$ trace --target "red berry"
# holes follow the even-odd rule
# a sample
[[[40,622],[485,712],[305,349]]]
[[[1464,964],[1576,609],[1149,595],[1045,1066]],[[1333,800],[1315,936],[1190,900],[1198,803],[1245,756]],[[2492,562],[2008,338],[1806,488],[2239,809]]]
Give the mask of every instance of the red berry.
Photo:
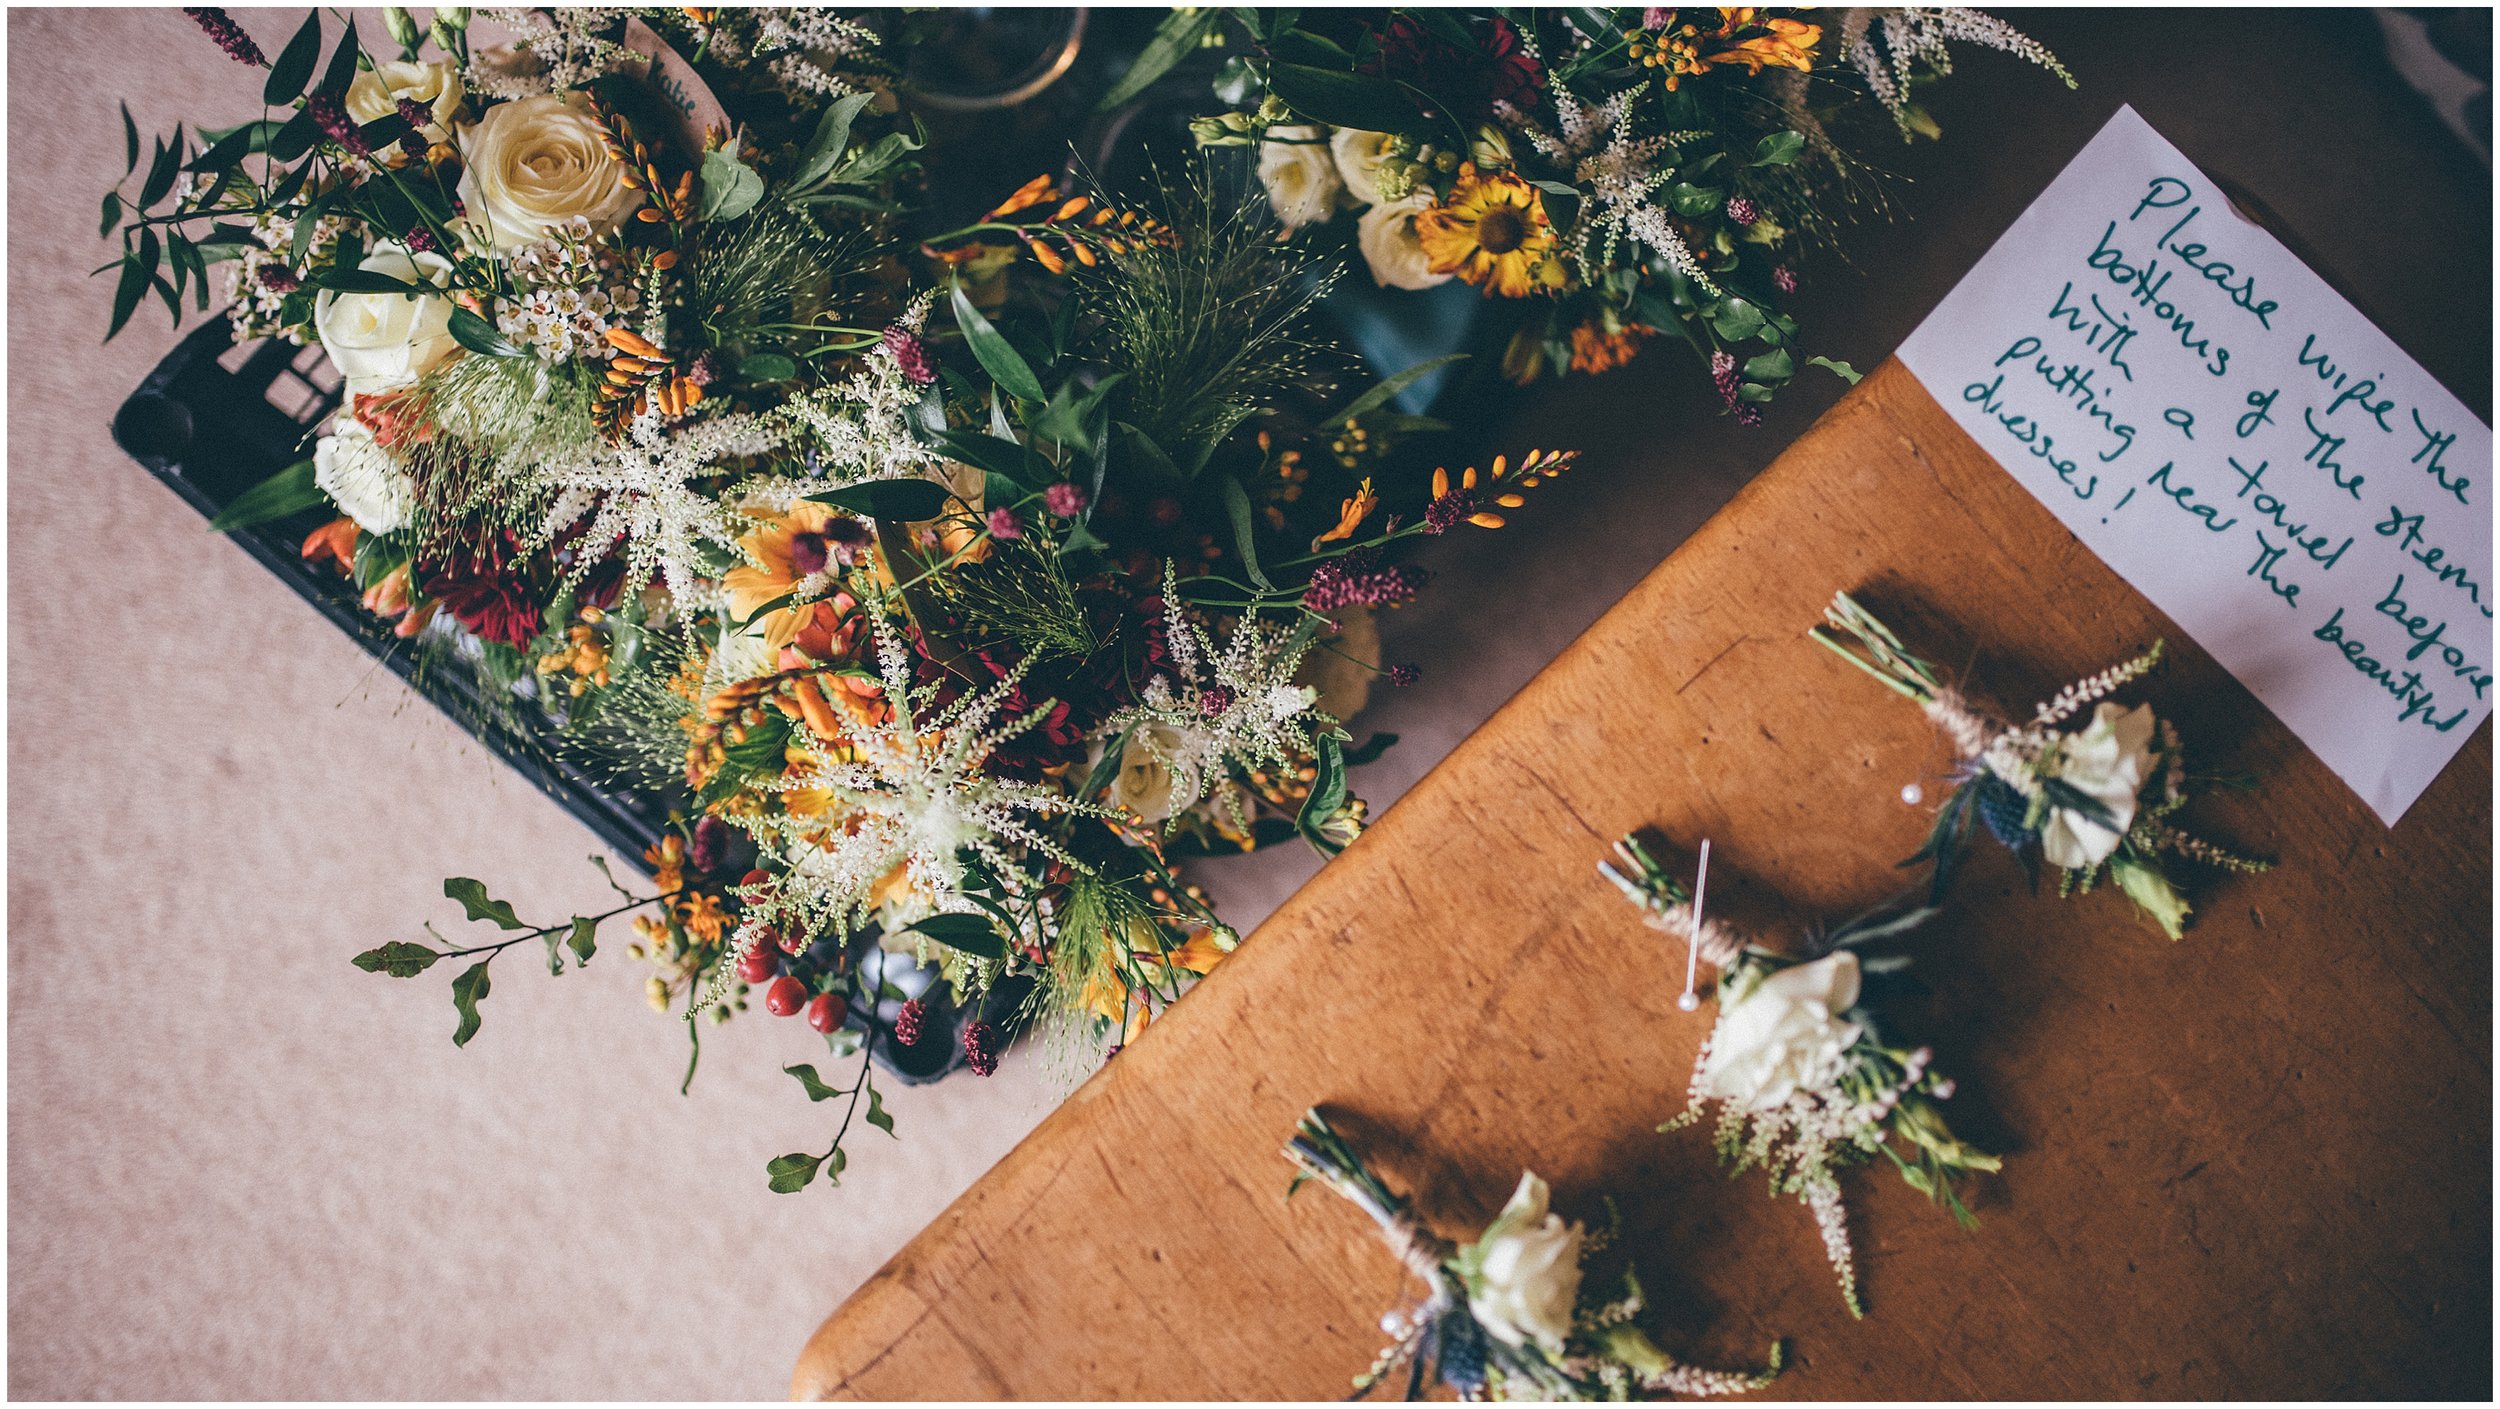
[[[768,872],[759,869],[752,869],[743,876],[740,883],[741,887],[753,887],[768,883],[772,879]]]
[[[810,1027],[820,1033],[829,1034],[841,1027],[847,1016],[847,1002],[843,996],[833,993],[824,993],[815,997],[806,1006],[806,1019]]]
[[[800,1011],[807,1001],[807,987],[794,977],[785,975],[774,980],[765,993],[765,1008],[775,1016],[790,1016]]]
[[[738,976],[749,985],[761,984],[772,978],[779,968],[779,955],[769,946],[759,940],[739,961],[737,967]]]

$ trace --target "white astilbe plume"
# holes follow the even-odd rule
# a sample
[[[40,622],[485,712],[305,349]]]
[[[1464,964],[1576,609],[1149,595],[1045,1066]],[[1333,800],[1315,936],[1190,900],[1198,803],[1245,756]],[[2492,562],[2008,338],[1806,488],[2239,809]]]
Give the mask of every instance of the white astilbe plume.
[[[1855,8],[1845,12],[1840,23],[1841,51],[1896,122],[1906,141],[1913,135],[1908,113],[1910,82],[1914,66],[1924,63],[1938,77],[1952,73],[1948,41],[1960,40],[2016,55],[2057,75],[2071,90],[2077,81],[2046,48],[2003,21],[1979,11],[1960,8],[1912,7],[1886,10]]]
[[[1505,104],[1500,113],[1542,156],[1572,168],[1574,184],[1584,196],[1579,214],[1567,236],[1590,268],[1611,266],[1619,242],[1628,239],[1653,251],[1714,297],[1721,291],[1653,197],[1675,179],[1675,165],[1657,160],[1673,146],[1671,136],[1635,137],[1629,119],[1632,104],[1646,89],[1625,89],[1594,105],[1581,100],[1549,70],[1548,86],[1556,115],[1555,132]]]
[[[772,56],[765,65],[783,91],[795,97],[831,98],[866,90],[838,71],[840,63],[869,55],[877,46],[873,33],[860,24],[824,9],[790,8],[753,11],[758,23],[755,53]]]
[[[1003,778],[985,770],[992,753],[1048,715],[1049,701],[1004,724],[996,723],[999,707],[1016,692],[1024,666],[984,690],[965,693],[945,708],[929,714],[940,685],[913,686],[908,648],[881,611],[873,616],[880,686],[891,714],[881,723],[854,728],[840,741],[814,740],[797,724],[818,762],[785,775],[775,789],[792,800],[808,794],[806,813],[731,818],[788,862],[775,893],[737,933],[700,1007],[718,1000],[740,959],[770,923],[807,934],[828,928],[846,937],[870,911],[879,883],[898,867],[939,912],[979,912],[963,894],[970,855],[1003,885],[1016,886],[1023,858],[1036,853],[1080,870],[1084,865],[1036,824],[1055,815],[1102,815],[1105,809],[1077,801],[1054,785]]]
[[[514,99],[568,91],[598,78],[646,62],[643,55],[604,35],[621,18],[644,12],[627,8],[554,6],[542,8],[486,7],[477,11],[477,19],[514,33],[505,53],[481,46],[463,70],[468,89],[492,99]]]
[[[1221,650],[1183,608],[1172,567],[1167,563],[1164,599],[1174,677],[1156,676],[1143,690],[1140,703],[1114,714],[1105,724],[1105,737],[1115,740],[1125,732],[1141,742],[1171,777],[1170,812],[1177,813],[1199,803],[1227,777],[1228,767],[1286,766],[1317,751],[1312,725],[1326,718],[1312,713],[1317,691],[1293,682],[1311,642],[1291,628],[1249,615],[1237,621]],[[1225,790],[1226,801],[1239,812],[1237,791]],[[1248,820],[1237,815],[1233,820],[1246,830]]]
[[[742,502],[782,509],[798,497],[849,484],[911,476],[941,460],[913,434],[908,415],[920,396],[890,349],[881,344],[861,358],[859,370],[841,384],[808,391],[767,412],[712,414],[670,430],[653,411],[635,420],[617,446],[587,442],[560,450],[525,468],[525,484],[552,504],[530,547],[544,546],[584,521],[573,571],[576,580],[624,539],[629,592],[658,577],[675,597],[691,600],[719,552],[744,557],[736,541],[752,524],[728,505]],[[750,477],[726,495],[700,487],[757,456],[793,458],[805,454],[810,474],[767,473]],[[915,331],[929,306],[926,296],[914,303],[899,325]]]

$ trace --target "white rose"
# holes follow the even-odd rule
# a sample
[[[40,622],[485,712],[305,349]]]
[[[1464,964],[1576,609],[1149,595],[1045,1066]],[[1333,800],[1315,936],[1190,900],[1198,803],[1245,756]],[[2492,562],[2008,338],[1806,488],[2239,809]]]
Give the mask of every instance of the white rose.
[[[1337,172],[1346,190],[1356,202],[1368,205],[1380,203],[1384,198],[1378,179],[1378,170],[1387,154],[1387,144],[1394,140],[1393,134],[1338,127],[1330,136],[1330,149]]]
[[[1108,791],[1112,806],[1128,809],[1150,824],[1167,821],[1176,811],[1197,801],[1197,779],[1176,775],[1172,764],[1192,756],[1191,741],[1178,729],[1162,724],[1144,724],[1131,732],[1123,750],[1119,770]]]
[[[1432,288],[1451,280],[1453,273],[1435,273],[1415,230],[1415,215],[1432,204],[1428,192],[1419,192],[1402,200],[1374,205],[1358,216],[1358,245],[1375,280],[1380,287],[1413,290]]]
[[[2116,850],[2135,816],[2139,794],[2156,767],[2156,755],[2151,746],[2157,721],[2149,706],[2141,705],[2129,712],[2115,703],[2099,703],[2090,724],[2059,742],[2053,776],[2104,805],[2115,823],[2114,829],[2073,810],[2051,809],[2041,834],[2042,854],[2051,864],[2065,868],[2096,867]]]
[[[1524,1174],[1510,1201],[1469,1254],[1468,1296],[1471,1313],[1489,1334],[1515,1348],[1532,1339],[1558,1354],[1571,1332],[1582,1274],[1581,1259],[1584,1229],[1549,1212],[1549,1189],[1533,1172]]]
[[[1784,968],[1766,977],[1750,993],[1720,1013],[1700,1079],[1704,1094],[1757,1112],[1782,1106],[1798,1089],[1817,1089],[1837,1077],[1843,1054],[1860,1036],[1861,1027],[1842,1018],[1858,999],[1861,977],[1857,956],[1843,949],[1816,961]]]
[[[467,165],[459,184],[459,194],[495,251],[508,251],[544,238],[553,229],[577,218],[588,221],[595,236],[612,232],[641,195],[621,182],[619,166],[606,149],[601,123],[568,95],[545,95],[514,100],[487,109],[480,121],[463,129],[462,156]]]
[[[448,329],[453,306],[448,298],[435,294],[347,293],[325,290],[315,300],[314,324],[322,345],[352,394],[365,395],[410,382],[458,349]],[[378,250],[364,259],[358,268],[416,284],[447,287],[453,266],[437,253],[413,253],[397,247]]]
[[[433,62],[397,61],[377,64],[373,69],[359,72],[351,82],[343,100],[348,114],[361,125],[395,114],[399,100],[412,99],[430,107],[435,123],[421,130],[429,142],[448,141],[448,129],[461,108],[464,90],[457,65],[449,61]]]
[[[1257,171],[1276,217],[1290,230],[1324,221],[1333,213],[1345,188],[1318,127],[1299,126],[1271,128],[1276,137],[1292,139],[1262,141]]]
[[[343,417],[336,422],[333,433],[318,440],[315,451],[315,484],[365,531],[377,535],[388,534],[406,526],[414,508],[415,482],[403,463],[375,440],[371,431],[359,422]]]

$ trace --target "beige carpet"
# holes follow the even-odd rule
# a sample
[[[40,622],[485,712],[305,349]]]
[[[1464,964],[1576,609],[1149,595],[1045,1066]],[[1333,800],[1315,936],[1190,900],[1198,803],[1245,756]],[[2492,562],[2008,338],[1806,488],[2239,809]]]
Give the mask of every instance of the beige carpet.
[[[768,1156],[820,1146],[828,1122],[776,1067],[822,1054],[810,1033],[757,1015],[711,1031],[693,1096],[680,1100],[681,1029],[646,1009],[620,945],[560,982],[506,963],[477,1042],[456,1052],[446,982],[365,976],[347,957],[447,914],[440,878],[478,875],[530,915],[599,903],[590,835],[383,672],[111,446],[110,412],[174,340],[158,308],[106,348],[96,205],[120,158],[115,98],[126,97],[144,130],[248,116],[254,84],[171,10],[19,11],[9,16],[9,1235],[9,1387],[20,1398],[751,1398],[776,1396],[815,1322],[1034,1123],[1065,1090],[1022,1052],[997,1077],[892,1093],[901,1142],[864,1137],[842,1187],[782,1199],[763,1188]],[[2037,13],[2024,20],[2087,80],[2074,98],[2010,63],[1975,55],[1934,104],[1948,142],[1899,154],[1911,223],[1864,230],[1854,272],[1827,259],[1810,267],[1805,315],[1821,350],[1872,365],[2121,99],[2271,202],[2417,354],[2481,409],[2490,372],[2489,177],[2379,65],[2375,27],[2355,15],[2137,16],[2120,20]],[[1576,442],[1600,450],[1501,533],[1442,540],[1434,589],[1388,623],[1390,659],[1422,661],[1426,678],[1359,723],[1405,736],[1361,790],[1392,799],[1831,402],[1833,385],[1803,380],[1755,434],[1718,419],[1687,364],[1663,354],[1626,373],[1540,392],[1494,429],[1500,446]],[[1311,867],[1284,850],[1201,874],[1244,923],[1270,909]],[[237,12],[272,48],[301,10]]]

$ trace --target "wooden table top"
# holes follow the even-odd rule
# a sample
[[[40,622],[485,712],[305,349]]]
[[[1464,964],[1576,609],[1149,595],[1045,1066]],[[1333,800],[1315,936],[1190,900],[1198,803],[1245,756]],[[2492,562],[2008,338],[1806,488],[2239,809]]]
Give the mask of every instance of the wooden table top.
[[[1741,1369],[1785,1336],[1794,1366],[1764,1397],[2487,1397],[2491,1390],[2491,730],[2488,722],[2392,832],[2229,676],[1968,440],[1903,368],[1887,362],[1244,944],[1240,952],[1072,1098],[823,1324],[796,1369],[794,1395],[873,1398],[1336,1398],[1381,1345],[1376,1318],[1412,1290],[1361,1214],[1317,1189],[1286,1203],[1282,1145],[1304,1107],[1321,1103],[1438,1230],[1471,1237],[1530,1166],[1552,1181],[1559,1210],[1586,1219],[1615,1197],[1658,1341],[1688,1361]],[[1705,1129],[1653,1133],[1676,1110],[1710,1016],[1675,1010],[1682,958],[1593,869],[1614,836],[1647,825],[1683,849],[1713,839],[1713,912],[1768,934],[1885,897],[1927,829],[1947,752],[1916,710],[1804,637],[1835,588],[1855,593],[1920,651],[2017,709],[2164,636],[2170,663],[2135,692],[2178,721],[2202,765],[2258,773],[2258,791],[2201,798],[2182,819],[2208,837],[2281,860],[2263,877],[2198,876],[2199,923],[2174,945],[2112,892],[2066,901],[2030,891],[2005,851],[1980,845],[1952,903],[1914,946],[1933,997],[1893,1029],[1925,1033],[1959,1084],[1956,1132],[2007,1157],[2003,1175],[1975,1183],[1973,1234],[1876,1166],[1846,1177],[1868,1319],[1847,1318],[1806,1210],[1718,1170]]]

